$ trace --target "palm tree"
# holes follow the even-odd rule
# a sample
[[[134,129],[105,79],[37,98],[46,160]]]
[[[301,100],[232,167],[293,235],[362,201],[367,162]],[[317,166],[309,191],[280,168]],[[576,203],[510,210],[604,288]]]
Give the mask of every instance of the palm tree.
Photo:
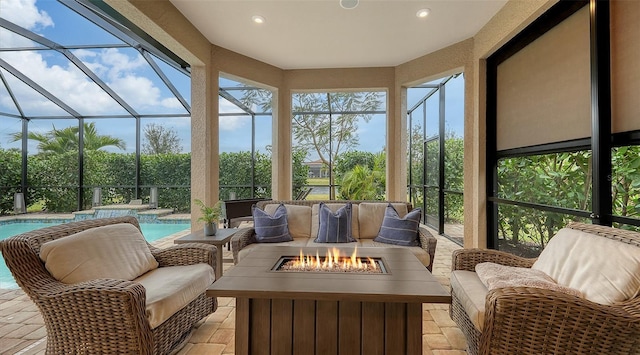
[[[69,127],[62,129],[56,129],[54,125],[52,130],[43,134],[35,132],[28,132],[28,139],[37,141],[39,142],[37,147],[40,152],[53,153],[63,153],[69,151],[77,151],[79,146],[79,128],[76,126]],[[108,146],[114,146],[122,150],[126,150],[126,144],[122,139],[116,138],[106,135],[99,135],[96,130],[95,123],[83,123],[84,132],[83,136],[84,140],[84,151],[98,150]],[[22,132],[11,134],[14,142],[22,139]]]

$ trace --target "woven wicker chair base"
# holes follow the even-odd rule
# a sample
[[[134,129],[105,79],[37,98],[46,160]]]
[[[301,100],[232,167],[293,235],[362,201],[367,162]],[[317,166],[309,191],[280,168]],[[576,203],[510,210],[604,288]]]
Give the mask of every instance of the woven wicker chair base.
[[[611,305],[602,305],[574,296],[546,289],[527,287],[509,287],[490,290],[486,297],[485,306],[485,316],[482,332],[478,331],[471,322],[455,292],[452,288],[452,304],[450,308],[451,317],[465,335],[468,345],[468,353],[472,355],[536,355],[541,354],[566,355],[601,354],[614,355],[640,355],[640,296]],[[536,259],[527,259],[503,252],[483,249],[463,249],[454,251],[452,258],[452,270],[463,270],[474,271],[476,264],[483,262],[493,262],[505,265],[530,268]],[[567,227],[640,247],[640,233],[608,227],[572,222]]]
[[[464,309],[458,297],[453,290],[451,290],[452,302],[450,308],[450,315],[453,321],[457,324],[467,340],[467,353],[470,355],[477,355],[480,342],[481,333],[476,329]]]

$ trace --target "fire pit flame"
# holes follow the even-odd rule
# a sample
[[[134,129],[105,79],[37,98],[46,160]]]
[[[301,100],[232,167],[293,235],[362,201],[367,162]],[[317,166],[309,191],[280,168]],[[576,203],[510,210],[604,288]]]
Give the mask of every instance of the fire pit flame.
[[[340,272],[355,272],[378,273],[382,273],[377,261],[370,257],[363,258],[357,256],[357,248],[355,248],[351,256],[341,256],[339,248],[327,249],[327,254],[321,258],[317,249],[315,256],[307,254],[305,255],[302,250],[297,258],[292,258],[281,265],[281,270],[294,271],[317,271]]]

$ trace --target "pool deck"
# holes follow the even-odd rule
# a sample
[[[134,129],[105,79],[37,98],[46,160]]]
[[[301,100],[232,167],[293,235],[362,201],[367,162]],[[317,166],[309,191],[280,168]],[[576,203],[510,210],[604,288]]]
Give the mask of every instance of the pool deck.
[[[46,332],[43,320],[37,308],[21,289],[0,290],[0,354],[30,355],[45,354],[46,340]],[[221,297],[217,299],[219,305],[218,310],[200,322],[186,345],[177,355],[227,355],[234,354],[235,311],[235,298]],[[438,304],[423,304],[423,355],[466,355],[466,342],[464,336],[448,315],[448,305]],[[438,241],[432,274],[448,291],[452,252],[461,247],[443,236],[436,236]],[[191,232],[186,230],[150,243],[153,245],[162,248],[174,245],[173,240]],[[224,248],[224,258],[232,258],[231,252]],[[233,267],[232,263],[224,263],[225,271]],[[432,234],[436,235],[435,231],[431,230]]]

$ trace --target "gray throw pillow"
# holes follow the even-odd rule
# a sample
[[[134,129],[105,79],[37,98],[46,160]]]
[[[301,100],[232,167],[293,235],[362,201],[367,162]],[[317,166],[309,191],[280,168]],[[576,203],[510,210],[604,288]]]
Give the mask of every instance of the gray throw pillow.
[[[323,203],[320,203],[318,215],[319,219],[319,227],[318,234],[315,240],[318,243],[341,243],[356,242],[352,237],[351,230],[352,207],[350,202],[333,213],[331,209]]]
[[[386,209],[384,218],[378,235],[373,241],[384,243],[405,246],[418,246],[419,244],[417,240],[419,224],[422,212],[420,208],[415,209],[409,212],[404,218],[400,218],[397,212],[393,206],[389,204]]]
[[[273,216],[255,206],[252,207],[252,212],[257,242],[266,243],[271,243],[292,241],[293,239],[289,233],[286,208],[284,204],[280,204],[276,209]]]

